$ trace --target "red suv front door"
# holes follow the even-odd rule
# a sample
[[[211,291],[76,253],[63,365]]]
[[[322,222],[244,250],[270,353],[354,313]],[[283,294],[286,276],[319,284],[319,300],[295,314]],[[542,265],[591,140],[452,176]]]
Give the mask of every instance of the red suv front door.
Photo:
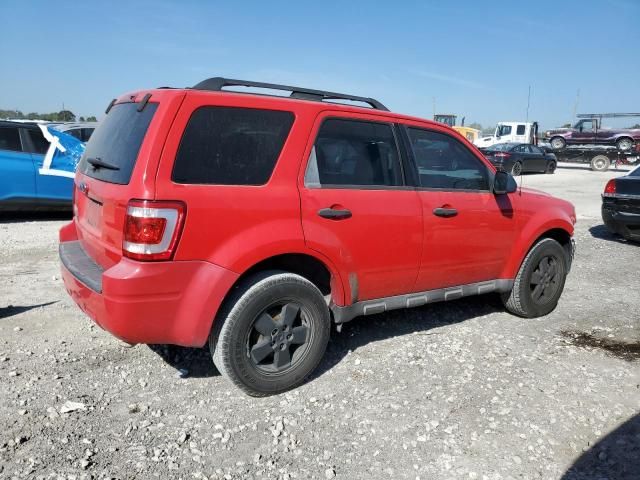
[[[402,165],[393,124],[370,115],[323,112],[316,121],[312,135],[313,143],[307,147],[307,166],[301,173],[300,186],[303,231],[307,245],[332,261],[340,271],[343,283],[348,283],[346,303],[391,296],[412,291],[419,269],[422,247],[422,208],[416,190],[405,185]]]
[[[492,174],[488,166],[462,142],[445,130],[434,127],[410,127],[406,129],[419,181],[418,194],[422,205],[424,218],[424,245],[420,269],[416,284],[416,290],[423,291],[499,279],[513,244],[516,231],[517,213],[513,208],[508,195],[495,195],[490,191]]]

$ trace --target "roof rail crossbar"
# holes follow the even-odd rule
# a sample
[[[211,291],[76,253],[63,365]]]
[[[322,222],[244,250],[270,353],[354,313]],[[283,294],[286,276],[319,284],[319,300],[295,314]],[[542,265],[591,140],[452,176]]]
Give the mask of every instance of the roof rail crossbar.
[[[640,113],[595,113],[591,114],[577,114],[576,117],[579,118],[610,118],[633,117],[640,117]]]
[[[332,100],[344,100],[364,103],[369,105],[374,109],[388,111],[388,108],[378,101],[372,98],[351,95],[312,89],[284,85],[233,79],[229,79],[221,77],[214,77],[205,80],[197,84],[192,88],[197,90],[220,91],[225,87],[241,86],[246,87],[261,88],[273,90],[290,91],[290,97],[293,98],[317,101]]]

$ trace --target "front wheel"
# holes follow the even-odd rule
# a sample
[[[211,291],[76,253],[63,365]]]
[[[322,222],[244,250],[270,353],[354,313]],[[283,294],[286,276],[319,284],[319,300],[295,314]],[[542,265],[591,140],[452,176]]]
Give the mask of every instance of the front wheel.
[[[555,150],[560,150],[566,147],[566,141],[564,138],[560,137],[555,137],[550,140],[550,143],[551,147]]]
[[[209,342],[214,362],[219,371],[238,387],[251,396],[266,396],[283,392],[301,384],[320,362],[326,349],[330,334],[330,315],[325,299],[317,287],[301,276],[287,272],[269,271],[254,275],[238,286],[217,317]]]
[[[546,238],[541,240],[533,246],[525,258],[516,277],[512,291],[502,296],[503,303],[508,310],[516,315],[527,318],[532,318],[546,315],[555,309],[563,290],[568,269],[567,255],[564,249],[556,240]]]

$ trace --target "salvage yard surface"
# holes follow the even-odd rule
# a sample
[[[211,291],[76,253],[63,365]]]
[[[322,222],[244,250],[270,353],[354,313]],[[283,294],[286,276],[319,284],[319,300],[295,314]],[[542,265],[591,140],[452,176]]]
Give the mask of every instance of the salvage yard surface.
[[[325,358],[311,380],[289,393],[259,400],[244,395],[217,373],[206,351],[162,346],[129,348],[95,326],[67,297],[58,274],[57,231],[68,219],[49,215],[0,220],[0,478],[256,478],[529,479],[640,479],[640,246],[622,241],[606,232],[600,217],[600,195],[607,180],[625,172],[595,173],[580,165],[564,165],[553,175],[524,175],[525,186],[541,189],[573,202],[577,211],[577,255],[558,308],[545,318],[526,320],[505,313],[497,296],[485,296],[356,319],[333,335]]]

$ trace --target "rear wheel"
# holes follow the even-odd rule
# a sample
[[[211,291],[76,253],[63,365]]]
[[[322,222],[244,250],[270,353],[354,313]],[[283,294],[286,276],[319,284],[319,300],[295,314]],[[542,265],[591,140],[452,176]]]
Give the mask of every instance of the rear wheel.
[[[633,143],[634,143],[632,139],[627,137],[624,137],[619,139],[616,143],[616,147],[620,150],[625,151],[629,150],[633,147]]]
[[[330,333],[330,315],[324,297],[315,285],[299,275],[277,271],[268,271],[252,276],[238,286],[217,317],[209,342],[214,362],[219,371],[246,393],[253,396],[265,396],[280,393],[299,385],[316,368],[326,349]]]
[[[546,168],[545,173],[549,174],[553,174],[555,171],[557,167],[557,162],[552,160],[548,162]]]
[[[502,297],[505,307],[512,313],[527,318],[532,318],[546,315],[555,309],[563,290],[567,273],[567,259],[565,250],[556,240],[545,238],[534,245],[525,258],[516,277],[512,291]]]
[[[592,158],[590,165],[592,170],[602,172],[607,171],[609,168],[611,163],[609,158],[605,155],[597,155]]]
[[[521,175],[522,171],[522,163],[518,161],[512,166],[512,170],[511,172],[513,176],[517,176]]]
[[[550,144],[553,149],[558,150],[565,148],[566,144],[566,140],[564,138],[560,137],[554,137],[550,140]]]

